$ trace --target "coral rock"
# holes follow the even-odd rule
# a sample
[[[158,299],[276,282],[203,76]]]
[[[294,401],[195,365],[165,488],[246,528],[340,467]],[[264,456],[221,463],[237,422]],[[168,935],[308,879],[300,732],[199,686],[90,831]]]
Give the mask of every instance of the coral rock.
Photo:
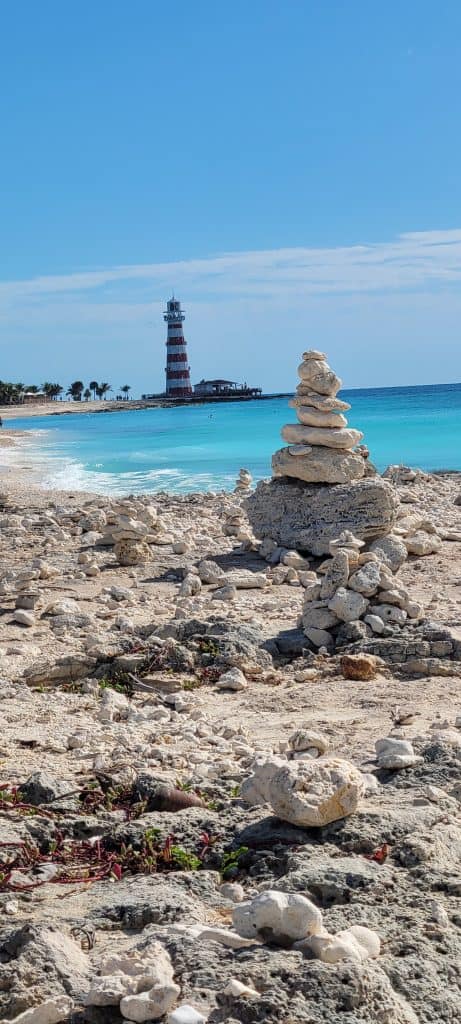
[[[344,760],[327,756],[315,760],[292,762],[273,771],[268,788],[268,797],[275,814],[283,820],[305,827],[319,827],[340,819],[356,811],[363,789],[363,781],[361,773],[351,764]]]

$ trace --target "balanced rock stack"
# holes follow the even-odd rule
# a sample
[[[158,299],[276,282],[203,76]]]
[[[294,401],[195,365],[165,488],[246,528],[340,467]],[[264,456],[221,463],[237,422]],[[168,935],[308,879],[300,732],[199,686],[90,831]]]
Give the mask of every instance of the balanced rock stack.
[[[329,366],[323,353],[313,350],[304,353],[298,371],[300,382],[296,391],[296,396],[289,404],[296,409],[298,424],[288,424],[282,428],[282,437],[289,444],[275,453],[272,462],[274,475],[294,477],[307,482],[345,483],[362,478],[365,474],[366,464],[363,455],[352,450],[362,440],[363,434],[359,431],[348,427],[344,412],[350,408],[349,404],[336,397],[342,382]]]
[[[283,426],[282,436],[287,445],[274,453],[272,460],[273,480],[259,482],[256,489],[243,501],[255,536],[275,548],[293,550],[318,556],[329,553],[329,546],[343,530],[350,530],[359,540],[370,541],[389,534],[393,527],[399,502],[396,490],[380,476],[368,461],[368,449],[359,443],[364,435],[359,431],[348,427],[345,413],[351,406],[337,397],[342,382],[329,366],[323,353],[316,351],[306,351],[298,370],[300,381],[291,405],[296,411],[298,422]]]
[[[250,491],[252,480],[253,479],[251,474],[246,468],[241,468],[238,475],[235,488],[233,493],[245,495]]]

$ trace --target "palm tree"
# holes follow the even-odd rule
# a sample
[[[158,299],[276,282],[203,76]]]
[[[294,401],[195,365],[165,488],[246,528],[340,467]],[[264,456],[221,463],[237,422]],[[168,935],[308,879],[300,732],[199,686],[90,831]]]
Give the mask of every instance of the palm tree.
[[[22,384],[17,385],[9,382],[0,381],[0,405],[4,405],[17,404],[21,401],[24,388]]]
[[[91,397],[91,390],[88,388],[86,388],[83,394],[85,401],[88,401]]]
[[[14,386],[8,382],[0,381],[0,404],[3,405],[11,404],[14,394]]]
[[[26,385],[24,389],[27,392],[37,394],[39,389],[37,385]]]
[[[99,385],[98,386],[98,381],[94,380],[93,380],[89,382],[89,387],[93,393],[93,398],[95,401],[96,397],[96,393]]]
[[[100,384],[99,384],[97,389],[97,393],[100,399],[104,397],[104,401],[107,392],[112,390],[112,386],[108,383],[104,382]]]
[[[126,384],[120,387],[120,391],[125,394],[125,400],[128,400],[129,391],[131,390],[131,386]]]
[[[84,385],[82,381],[76,381],[73,382],[67,390],[67,394],[71,396],[74,401],[81,401]]]
[[[54,400],[61,394],[63,390],[62,386],[56,383],[45,382],[42,386],[42,391],[50,398]]]

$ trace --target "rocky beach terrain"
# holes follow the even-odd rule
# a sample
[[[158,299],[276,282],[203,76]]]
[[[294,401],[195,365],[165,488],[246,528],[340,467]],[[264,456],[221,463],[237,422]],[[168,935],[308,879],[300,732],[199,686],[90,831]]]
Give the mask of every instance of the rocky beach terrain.
[[[0,569],[0,1021],[30,1024],[141,1022],[260,1024],[451,1024],[460,1018],[461,890],[461,478],[457,473],[432,475],[397,465],[377,475],[358,431],[347,426],[339,381],[320,352],[304,353],[295,405],[298,422],[282,430],[288,446],[273,455],[274,478],[254,486],[242,468],[234,493],[119,497],[34,490],[23,477],[4,483],[0,499],[1,562]]]

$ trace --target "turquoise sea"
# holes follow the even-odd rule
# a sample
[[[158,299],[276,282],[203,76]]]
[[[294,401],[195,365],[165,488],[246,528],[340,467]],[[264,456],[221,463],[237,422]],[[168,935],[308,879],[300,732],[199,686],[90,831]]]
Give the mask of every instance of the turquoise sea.
[[[294,410],[289,409],[287,399],[273,399],[259,401],[83,415],[76,414],[4,421],[5,425],[28,431],[26,448],[0,449],[0,461],[35,466],[47,487],[121,494],[161,490],[180,492],[232,489],[240,466],[248,468],[256,479],[270,476],[271,451],[281,446],[280,429],[284,423],[294,421]],[[343,391],[342,396],[353,405],[348,415],[350,425],[362,430],[373,461],[381,472],[389,463],[402,463],[428,470],[461,470],[461,384]]]

